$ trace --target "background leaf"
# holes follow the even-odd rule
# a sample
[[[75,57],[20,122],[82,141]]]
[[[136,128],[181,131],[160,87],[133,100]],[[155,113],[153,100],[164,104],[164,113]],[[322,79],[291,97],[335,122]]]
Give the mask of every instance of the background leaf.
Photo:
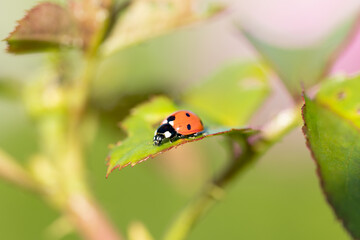
[[[227,128],[207,130],[203,135],[195,138],[187,139],[180,139],[172,143],[170,142],[165,142],[159,146],[153,146],[153,139],[154,133],[161,121],[174,111],[179,110],[170,100],[164,97],[158,97],[134,109],[133,113],[122,122],[122,127],[127,131],[128,135],[126,139],[112,148],[108,158],[108,165],[107,176],[116,168],[122,168],[129,165],[133,166],[139,163],[157,155],[163,152],[186,143],[197,141],[209,137],[217,135],[223,135],[248,134],[250,130],[245,128],[239,129],[233,129]]]
[[[208,118],[207,120],[219,125],[230,126],[241,126],[245,124],[267,97],[269,92],[269,74],[265,66],[257,63],[234,63],[224,67],[202,84],[197,87],[192,87],[189,91],[185,93],[182,99],[187,105],[196,110],[196,112]]]
[[[8,44],[8,51],[12,53],[24,53],[48,50],[49,49],[57,48],[61,46],[73,46],[82,42],[77,33],[77,26],[69,12],[63,7],[57,4],[48,2],[46,3],[41,3],[29,11],[23,19],[19,21],[18,25],[6,40]]]
[[[21,97],[22,87],[21,83],[17,80],[13,79],[5,78],[0,77],[0,98],[2,98],[14,100],[19,100]]]
[[[68,0],[67,5],[63,6],[58,4],[49,2],[41,3],[30,10],[23,19],[19,21],[18,25],[6,40],[8,44],[8,51],[12,53],[25,53],[43,51],[51,49],[57,49],[60,47],[77,47],[86,49],[94,42],[98,32],[102,30],[103,24],[107,19],[108,15],[108,11],[111,5],[111,0],[105,0],[83,1]]]
[[[290,92],[297,97],[301,95],[301,84],[303,83],[305,87],[309,87],[320,81],[320,80],[326,72],[332,60],[332,58],[336,52],[341,46],[349,35],[355,23],[355,19],[351,18],[336,29],[331,34],[316,45],[302,48],[284,48],[279,46],[275,46],[260,39],[255,36],[250,32],[244,29],[242,31],[245,36],[251,43],[275,70]]]
[[[210,6],[208,10],[205,14],[199,14],[194,11],[194,0],[137,0],[132,3],[128,9],[119,19],[105,44],[103,49],[106,54],[110,54],[118,50],[120,50],[130,45],[138,43],[165,33],[175,29],[179,27],[205,19],[223,10],[223,8],[218,6],[219,7]]]
[[[321,179],[323,189],[329,202],[333,207],[338,217],[343,221],[344,225],[356,240],[360,238],[360,173],[360,97],[358,93],[360,90],[360,78],[356,77],[344,81],[334,80],[326,84],[319,92],[314,100],[305,96],[305,103],[303,111],[303,115],[305,123],[304,130],[308,144],[318,165],[319,176]]]

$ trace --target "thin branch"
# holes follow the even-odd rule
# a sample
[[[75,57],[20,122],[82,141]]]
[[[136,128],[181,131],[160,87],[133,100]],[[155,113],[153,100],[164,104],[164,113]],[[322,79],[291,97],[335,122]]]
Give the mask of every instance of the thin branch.
[[[287,109],[279,113],[275,118],[262,128],[262,132],[258,135],[251,137],[242,143],[241,149],[239,149],[239,145],[237,144],[233,146],[233,159],[221,174],[210,182],[198,196],[183,209],[169,228],[164,237],[165,240],[182,240],[186,238],[191,230],[203,215],[207,213],[215,203],[223,197],[224,193],[224,188],[243,172],[246,167],[253,163],[266,152],[266,150],[281,139],[285,135],[301,124],[301,117],[297,107],[291,109]]]
[[[104,240],[102,239],[111,240],[119,240],[123,239],[120,235],[115,229],[116,229],[108,219],[107,217],[97,204],[89,198],[83,195],[72,195],[68,201],[68,216],[72,221],[83,238],[89,240]]]
[[[241,153],[238,158],[232,160],[223,172],[216,178],[212,180],[211,184],[208,184],[200,194],[182,210],[173,223],[170,227],[163,240],[181,240],[186,238],[190,231],[195,225],[201,217],[207,213],[215,203],[221,199],[225,195],[224,189],[227,184],[233,180],[235,176],[239,175],[245,167],[255,160],[255,156],[256,156],[250,148],[246,148],[246,152]],[[235,152],[234,156],[238,155]]]
[[[63,182],[65,188],[66,196],[65,211],[67,216],[74,224],[78,232],[82,235],[84,239],[93,240],[119,240],[123,238],[113,225],[104,212],[96,202],[90,195],[87,184],[85,174],[84,154],[85,146],[82,129],[83,124],[86,119],[86,114],[90,92],[90,84],[93,78],[96,74],[97,66],[99,59],[98,51],[101,44],[105,39],[108,30],[116,19],[112,16],[113,7],[108,11],[112,12],[95,37],[95,40],[84,56],[85,58],[85,65],[82,73],[72,87],[72,102],[70,102],[70,113],[68,120],[68,132],[66,136],[66,143],[64,158],[60,159],[61,175],[65,178]]]
[[[275,116],[269,123],[265,124],[262,128],[260,138],[253,144],[257,144],[256,148],[258,152],[263,151],[270,147],[275,143],[282,139],[285,135],[298,126],[302,125],[301,110],[300,112],[301,106],[297,104],[295,107],[289,108],[282,111]],[[263,146],[266,149],[262,149]]]
[[[126,0],[126,1],[119,4],[115,4],[112,8],[108,19],[109,23],[107,28],[103,36],[102,41],[109,37],[112,31],[115,26],[120,15],[121,14],[131,5],[131,0]]]
[[[40,190],[37,186],[36,182],[33,179],[23,167],[19,164],[17,162],[15,159],[6,153],[4,151],[0,150],[0,178],[22,188],[24,188],[31,191],[40,192]]]

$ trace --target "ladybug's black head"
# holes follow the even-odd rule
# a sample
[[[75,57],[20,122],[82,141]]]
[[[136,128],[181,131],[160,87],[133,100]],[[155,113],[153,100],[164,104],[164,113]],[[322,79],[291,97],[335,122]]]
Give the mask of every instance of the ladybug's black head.
[[[165,137],[163,134],[156,134],[153,139],[153,143],[154,145],[159,146],[162,142]]]

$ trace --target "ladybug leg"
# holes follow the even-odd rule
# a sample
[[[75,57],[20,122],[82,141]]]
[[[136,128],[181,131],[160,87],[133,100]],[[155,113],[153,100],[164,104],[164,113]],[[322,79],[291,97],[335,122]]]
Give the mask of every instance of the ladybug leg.
[[[181,134],[177,134],[177,136],[175,137],[180,138],[184,138],[185,136]]]
[[[174,142],[177,140],[177,134],[175,133],[169,138],[169,142],[173,143]]]
[[[175,135],[168,140],[171,142],[171,143],[179,139],[184,137],[184,136],[180,134],[177,134]]]
[[[203,132],[199,132],[195,133],[189,136],[190,138],[194,138],[199,136],[203,134]]]
[[[173,137],[168,140],[172,143],[176,141],[177,139],[178,141],[178,137],[176,136]]]

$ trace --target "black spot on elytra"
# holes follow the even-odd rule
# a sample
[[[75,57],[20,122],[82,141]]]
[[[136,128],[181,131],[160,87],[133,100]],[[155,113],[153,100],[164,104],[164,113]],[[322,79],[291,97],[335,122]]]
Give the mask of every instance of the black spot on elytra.
[[[187,115],[185,116],[190,117],[190,114],[188,113],[185,114]]]
[[[167,119],[168,122],[173,121],[175,120],[175,116],[169,116]]]
[[[188,131],[189,130],[191,130],[191,125],[189,123],[187,126]]]

